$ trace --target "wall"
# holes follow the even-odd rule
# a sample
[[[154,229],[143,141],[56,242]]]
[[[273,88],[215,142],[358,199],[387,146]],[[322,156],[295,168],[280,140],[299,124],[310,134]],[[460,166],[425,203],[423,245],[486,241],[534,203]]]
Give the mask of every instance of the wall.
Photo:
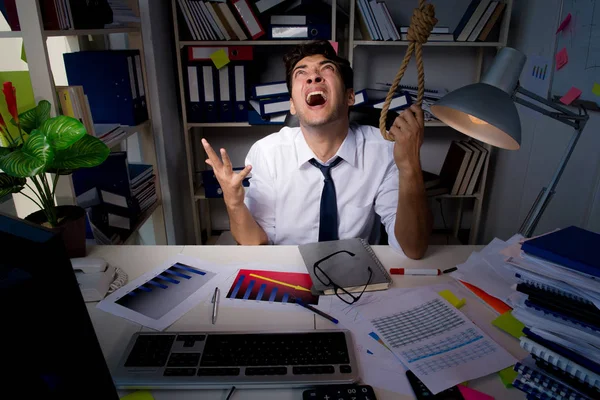
[[[573,132],[571,128],[518,105],[522,126],[522,148],[517,151],[495,150],[491,165],[490,180],[488,187],[487,203],[484,209],[484,244],[496,237],[506,239],[517,231],[542,187],[549,182]],[[539,233],[571,225],[577,225],[600,233],[600,112],[590,112],[590,119],[585,129],[557,188],[557,192],[545,212],[535,232]],[[529,56],[536,55],[552,58],[554,53],[554,36],[559,16],[560,0],[515,1],[508,46],[515,47]]]

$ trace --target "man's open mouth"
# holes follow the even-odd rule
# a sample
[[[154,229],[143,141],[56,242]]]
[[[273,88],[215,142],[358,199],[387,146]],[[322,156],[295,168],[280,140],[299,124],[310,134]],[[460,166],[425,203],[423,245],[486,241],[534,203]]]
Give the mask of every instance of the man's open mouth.
[[[306,103],[310,106],[319,106],[325,104],[327,100],[327,96],[325,95],[323,91],[313,91],[309,93],[308,93],[306,97]]]

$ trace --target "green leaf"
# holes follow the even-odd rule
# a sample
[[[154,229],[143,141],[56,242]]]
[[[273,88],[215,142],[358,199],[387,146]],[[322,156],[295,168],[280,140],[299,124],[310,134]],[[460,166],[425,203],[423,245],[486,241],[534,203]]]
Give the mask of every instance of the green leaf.
[[[99,165],[106,160],[111,150],[99,139],[89,135],[85,135],[81,139],[65,150],[57,151],[54,160],[49,166],[51,169],[70,170],[74,170],[80,168],[87,168]]]
[[[51,145],[54,150],[63,150],[74,144],[80,139],[86,135],[86,130],[84,126],[81,122],[74,118],[66,116],[58,116],[47,120],[41,125],[40,130],[45,136],[47,136]]]
[[[50,118],[51,104],[46,100],[41,100],[36,107],[29,110],[23,113],[19,114],[19,118],[21,129],[28,133],[29,133],[35,129],[39,129],[44,122]],[[15,126],[17,126],[16,122],[11,118],[11,123]]]
[[[51,163],[54,157],[54,152],[50,145],[48,138],[39,131],[34,130],[31,134],[23,147],[8,154],[0,158],[0,169],[11,176],[24,178],[34,176],[44,171],[44,168]]]
[[[12,193],[17,193],[21,191],[24,187],[26,183],[26,179],[22,178],[13,177],[8,175],[4,173],[0,173],[0,198]]]
[[[10,148],[4,147],[0,147],[0,157],[1,157],[10,153],[11,152]]]

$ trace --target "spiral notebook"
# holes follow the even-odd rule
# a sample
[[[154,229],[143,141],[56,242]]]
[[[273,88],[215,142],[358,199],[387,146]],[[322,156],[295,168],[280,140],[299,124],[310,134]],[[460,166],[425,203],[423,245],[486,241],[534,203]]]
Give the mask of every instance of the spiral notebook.
[[[336,293],[332,285],[326,286],[316,277],[314,265],[324,258],[337,252],[341,252],[322,262],[318,265],[327,275],[331,281],[350,292],[375,291],[388,289],[392,283],[392,278],[381,263],[366,240],[358,238],[305,244],[298,247],[313,282],[312,293],[330,295]],[[369,279],[368,266],[372,271],[372,277],[369,285],[364,289]]]

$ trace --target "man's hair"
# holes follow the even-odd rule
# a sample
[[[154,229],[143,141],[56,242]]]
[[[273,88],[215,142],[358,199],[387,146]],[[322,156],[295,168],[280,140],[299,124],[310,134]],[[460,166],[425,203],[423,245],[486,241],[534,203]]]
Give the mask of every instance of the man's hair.
[[[286,68],[286,81],[288,90],[291,95],[292,83],[292,73],[297,63],[304,58],[313,55],[321,55],[335,64],[341,75],[345,89],[349,89],[353,88],[353,71],[348,60],[338,56],[329,41],[322,40],[304,43],[296,46],[286,54],[283,58]]]

